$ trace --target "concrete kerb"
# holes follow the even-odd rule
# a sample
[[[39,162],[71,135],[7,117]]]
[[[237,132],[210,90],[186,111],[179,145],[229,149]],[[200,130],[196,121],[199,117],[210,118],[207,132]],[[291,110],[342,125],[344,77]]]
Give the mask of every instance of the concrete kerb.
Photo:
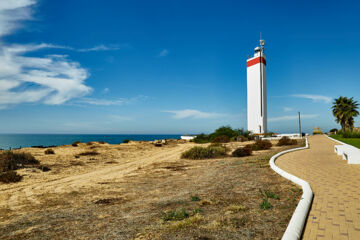
[[[293,175],[286,172],[275,165],[275,160],[280,156],[287,153],[300,150],[306,149],[309,147],[308,143],[308,139],[306,137],[306,145],[307,146],[288,150],[279,153],[273,156],[270,160],[270,167],[277,173],[283,177],[302,187],[303,193],[299,202],[294,212],[285,232],[282,238],[284,240],[295,240],[300,239],[303,231],[308,214],[312,203],[313,197],[313,193],[309,184],[309,183]]]

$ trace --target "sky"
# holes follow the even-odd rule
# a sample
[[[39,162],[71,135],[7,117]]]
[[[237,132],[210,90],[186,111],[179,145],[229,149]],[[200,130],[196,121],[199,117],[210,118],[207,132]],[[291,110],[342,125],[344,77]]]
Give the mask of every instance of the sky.
[[[297,111],[301,112],[303,130],[310,133],[315,125],[326,131],[337,126],[331,111],[332,100],[340,96],[345,96],[360,100],[360,57],[360,49],[356,42],[360,37],[360,3],[353,1],[220,1],[168,0],[164,1],[110,0],[9,0],[0,2],[0,133],[49,133],[172,134],[207,133],[223,125],[229,125],[235,128],[246,128],[246,60],[258,44],[260,31],[266,42],[268,102],[268,130],[281,133],[298,132]],[[360,126],[360,120],[358,116],[355,120],[355,126]]]

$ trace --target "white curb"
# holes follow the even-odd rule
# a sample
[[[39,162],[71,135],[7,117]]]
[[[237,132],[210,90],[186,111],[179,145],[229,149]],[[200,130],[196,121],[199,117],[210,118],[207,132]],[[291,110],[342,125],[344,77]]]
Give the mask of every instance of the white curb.
[[[307,137],[306,140],[306,145],[307,146],[288,150],[279,153],[273,156],[270,160],[270,167],[277,173],[283,177],[291,181],[296,184],[301,185],[303,193],[299,202],[294,212],[285,232],[282,238],[284,240],[297,240],[301,237],[312,201],[313,197],[313,193],[309,184],[309,183],[293,175],[286,172],[275,165],[275,160],[280,156],[287,153],[300,150],[306,149],[309,147]]]

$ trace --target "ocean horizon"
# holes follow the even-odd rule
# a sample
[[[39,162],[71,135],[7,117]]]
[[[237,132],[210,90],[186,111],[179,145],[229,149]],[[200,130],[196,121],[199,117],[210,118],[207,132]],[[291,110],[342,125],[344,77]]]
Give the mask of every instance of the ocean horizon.
[[[0,134],[0,149],[9,150],[9,149],[22,148],[36,146],[45,146],[43,147],[52,146],[69,145],[76,141],[84,142],[97,141],[103,141],[110,144],[118,144],[122,143],[125,139],[136,141],[153,141],[159,139],[180,139],[181,134]]]

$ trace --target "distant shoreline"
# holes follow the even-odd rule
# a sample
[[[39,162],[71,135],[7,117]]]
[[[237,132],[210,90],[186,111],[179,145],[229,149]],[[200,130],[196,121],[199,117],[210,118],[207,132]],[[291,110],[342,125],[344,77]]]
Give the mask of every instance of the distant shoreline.
[[[0,148],[7,150],[9,149],[24,148],[35,146],[54,146],[69,145],[76,141],[84,142],[85,143],[93,141],[98,142],[102,141],[111,144],[121,144],[124,140],[141,141],[152,141],[162,139],[180,139],[181,134],[0,134]]]

